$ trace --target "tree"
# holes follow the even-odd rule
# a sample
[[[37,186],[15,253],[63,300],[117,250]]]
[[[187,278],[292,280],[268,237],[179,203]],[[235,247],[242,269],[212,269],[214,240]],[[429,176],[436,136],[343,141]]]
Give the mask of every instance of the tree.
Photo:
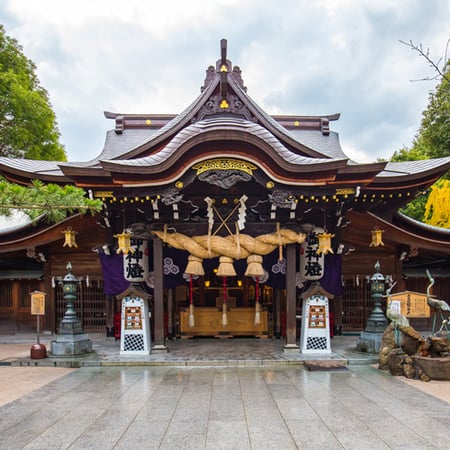
[[[33,62],[24,55],[21,47],[16,40],[7,36],[4,27],[0,24],[0,156],[43,160],[66,161],[67,157],[63,147],[59,142],[60,135],[56,123],[56,118],[49,101],[47,91],[39,85],[39,81],[35,73],[36,68]]]
[[[421,46],[416,46],[412,42],[408,44],[403,41],[428,61],[437,74],[433,77],[428,77],[423,80],[441,79],[435,91],[430,93],[428,106],[422,115],[421,125],[410,149],[404,148],[395,152],[390,161],[402,161],[426,159],[450,156],[450,59],[446,59],[441,70],[439,66],[440,60],[436,64],[430,59],[428,50],[424,51]],[[438,192],[447,185],[438,180],[426,194],[418,197],[403,208],[402,212],[410,217],[433,225],[442,226],[445,221],[438,219],[443,214],[450,215],[450,207],[447,201],[433,207],[433,201],[439,201],[444,193]],[[450,178],[449,172],[441,180]],[[447,196],[449,191],[447,186]]]
[[[45,184],[38,180],[33,181],[33,185],[29,187],[7,182],[5,179],[0,179],[0,215],[10,215],[11,211],[17,209],[22,210],[33,219],[45,214],[47,222],[56,223],[62,220],[71,214],[91,212],[92,214],[100,211],[103,204],[100,199],[93,199],[87,198],[84,190],[80,188],[70,185],[62,187],[55,184]]]
[[[450,218],[448,202],[450,198],[450,180],[441,179],[433,185],[425,206],[424,221],[431,225],[446,228],[450,228]]]

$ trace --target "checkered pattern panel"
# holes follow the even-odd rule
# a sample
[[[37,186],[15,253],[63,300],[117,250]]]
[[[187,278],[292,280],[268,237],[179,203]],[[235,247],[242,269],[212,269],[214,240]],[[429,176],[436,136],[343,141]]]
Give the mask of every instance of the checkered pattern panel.
[[[308,337],[307,340],[307,344],[306,346],[307,350],[326,350],[327,348],[327,338],[325,337]]]
[[[144,351],[144,336],[141,334],[126,334],[124,337],[124,351]]]

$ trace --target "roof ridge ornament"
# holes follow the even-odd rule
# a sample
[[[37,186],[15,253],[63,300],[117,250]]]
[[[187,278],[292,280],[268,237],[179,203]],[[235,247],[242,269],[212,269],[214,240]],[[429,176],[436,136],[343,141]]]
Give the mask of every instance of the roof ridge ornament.
[[[227,39],[221,39],[220,43],[221,55],[220,59],[216,61],[216,66],[210,65],[206,71],[206,75],[203,86],[200,88],[202,93],[211,83],[215,79],[217,74],[220,76],[220,93],[224,99],[228,90],[228,75],[247,93],[247,89],[244,85],[242,77],[242,72],[239,66],[232,66],[232,62],[227,57]]]

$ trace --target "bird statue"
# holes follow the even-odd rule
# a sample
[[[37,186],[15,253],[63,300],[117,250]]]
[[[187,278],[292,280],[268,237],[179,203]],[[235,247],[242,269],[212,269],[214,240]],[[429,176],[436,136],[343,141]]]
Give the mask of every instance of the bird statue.
[[[392,302],[390,296],[392,290],[396,283],[395,281],[386,291],[386,297],[388,298],[386,314],[387,318],[391,321],[394,327],[395,338],[395,342],[398,347],[400,344],[400,327],[409,327],[409,321],[406,316],[402,315],[398,308],[394,307],[397,305]]]
[[[432,298],[431,289],[435,282],[431,275],[430,271],[427,268],[426,273],[430,283],[427,288],[427,303],[430,307],[430,308],[434,309],[434,317],[432,330],[432,334],[434,334],[436,323],[436,316],[438,311],[439,311],[441,319],[444,320],[444,316],[443,311],[447,311],[450,312],[450,307],[446,301]]]

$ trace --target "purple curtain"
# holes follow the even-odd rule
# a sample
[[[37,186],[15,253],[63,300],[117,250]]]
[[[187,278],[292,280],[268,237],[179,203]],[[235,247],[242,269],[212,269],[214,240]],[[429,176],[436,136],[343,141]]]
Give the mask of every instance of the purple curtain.
[[[342,260],[341,255],[329,254],[325,256],[324,265],[324,274],[320,281],[320,284],[325,290],[334,295],[342,295]]]
[[[117,295],[125,291],[129,287],[130,283],[123,277],[123,255],[114,253],[110,255],[106,255],[100,252],[99,256],[101,264],[104,282],[104,293],[107,295]]]

